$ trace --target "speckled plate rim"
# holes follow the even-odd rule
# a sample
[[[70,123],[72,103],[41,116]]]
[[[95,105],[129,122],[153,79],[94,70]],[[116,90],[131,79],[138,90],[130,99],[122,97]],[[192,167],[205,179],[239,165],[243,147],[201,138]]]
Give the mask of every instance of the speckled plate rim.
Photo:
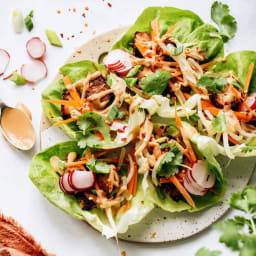
[[[206,209],[200,212],[210,212],[214,209],[219,206],[221,210],[209,221],[205,222],[201,225],[195,225],[190,233],[179,235],[175,237],[168,237],[168,234],[158,238],[159,239],[150,238],[150,236],[153,232],[153,230],[145,229],[145,225],[147,225],[142,223],[151,215],[154,215],[154,211],[159,211],[159,207],[155,209],[144,218],[140,223],[130,226],[128,232],[118,235],[119,239],[129,242],[141,243],[156,244],[171,242],[180,240],[188,238],[205,230],[214,223],[225,214],[226,214],[229,209],[228,203],[226,202],[228,197],[231,192],[229,191],[225,197],[224,201],[210,208]],[[104,53],[108,52],[111,48],[112,44],[126,31],[128,27],[120,27],[120,28],[112,30],[97,36],[83,44],[82,46],[77,48],[74,52],[65,62],[64,64],[87,59],[98,62],[100,56]],[[42,142],[44,134],[44,131],[51,127],[51,124],[43,112],[41,116],[40,133],[40,147],[42,150]],[[188,213],[184,212],[171,214],[162,210],[158,214],[169,215],[171,222],[174,222],[172,216],[184,216],[189,215],[188,219],[198,215],[198,213]],[[255,167],[254,164],[250,171],[248,171],[247,178],[239,188],[242,189],[248,182]],[[141,230],[140,225],[144,225],[144,229],[147,234],[142,237],[136,237],[136,232],[139,230]],[[54,80],[59,78],[61,76],[57,74]],[[134,237],[130,235],[131,233],[135,234]],[[198,219],[203,217],[199,215]],[[90,226],[92,225],[86,223]],[[152,223],[153,226],[153,220]]]

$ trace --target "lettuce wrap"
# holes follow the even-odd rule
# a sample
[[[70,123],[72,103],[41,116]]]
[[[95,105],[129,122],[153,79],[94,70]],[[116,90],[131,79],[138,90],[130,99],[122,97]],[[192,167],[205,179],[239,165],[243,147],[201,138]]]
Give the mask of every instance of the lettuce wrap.
[[[199,47],[201,51],[205,51],[208,59],[216,57],[223,57],[224,53],[223,41],[217,29],[210,24],[206,24],[193,12],[172,7],[147,7],[137,19],[136,21],[122,37],[114,44],[112,49],[122,49],[128,51],[132,53],[133,49],[132,44],[133,44],[134,36],[136,32],[144,32],[151,33],[151,22],[158,17],[159,19],[160,34],[161,36],[167,32],[171,27],[178,23],[178,27],[173,31],[172,36],[173,37],[183,44],[188,43],[193,43],[195,47]]]
[[[204,162],[208,169],[215,177],[215,183],[213,188],[214,189],[200,195],[190,194],[190,195],[196,207],[192,207],[181,195],[179,197],[175,191],[174,193],[174,188],[169,187],[172,182],[168,179],[173,175],[179,177],[180,170],[177,168],[184,168],[186,176],[189,169],[186,170],[186,166],[191,166],[191,163],[183,162],[185,156],[181,157],[181,152],[177,147],[175,150],[175,146],[173,143],[179,132],[175,123],[171,121],[168,123],[154,123],[154,129],[163,129],[167,128],[164,136],[152,141],[151,148],[155,143],[160,143],[160,148],[166,150],[165,147],[169,147],[169,151],[162,151],[162,155],[156,162],[154,167],[150,172],[142,169],[146,167],[146,159],[149,159],[150,146],[148,152],[137,159],[139,167],[139,173],[144,174],[142,185],[145,195],[150,198],[153,203],[163,209],[170,212],[177,212],[186,210],[190,212],[195,212],[214,205],[222,200],[227,189],[227,183],[223,176],[221,168],[210,149],[201,148],[201,144],[198,144],[192,141],[192,146],[196,154],[198,160]],[[200,136],[190,124],[186,122],[182,122],[184,128],[188,134],[192,134]],[[161,177],[165,179],[167,178],[168,187],[165,187],[164,181],[161,181]],[[136,147],[138,151],[141,145],[139,142]],[[151,136],[156,136],[153,129],[153,135]],[[154,148],[153,153],[150,157],[152,158],[154,154]],[[181,176],[182,179],[187,179],[182,176]],[[159,120],[156,117],[155,120]],[[143,162],[141,158],[144,158]]]
[[[144,197],[144,195],[141,184],[141,178],[138,179],[138,186],[136,195],[132,197],[130,204],[130,209],[125,212],[123,210],[118,212],[116,216],[112,218],[111,224],[105,214],[104,209],[100,208],[94,208],[88,211],[81,209],[78,199],[73,195],[66,194],[60,189],[59,182],[59,176],[53,168],[50,162],[51,157],[56,156],[63,160],[67,154],[73,151],[82,156],[83,151],[78,147],[76,142],[72,141],[57,144],[51,147],[46,149],[34,156],[30,168],[29,177],[45,198],[53,204],[73,217],[82,220],[86,221],[93,227],[99,231],[108,238],[115,236],[119,233],[123,233],[127,231],[129,225],[137,223],[152,210],[153,204],[149,199]]]
[[[144,116],[136,110],[129,114],[127,124],[123,121],[115,122],[114,126],[118,128],[127,127],[122,133],[117,133],[113,139],[111,136],[111,131],[116,132],[111,129],[110,123],[107,124],[102,115],[94,111],[82,113],[79,117],[77,121],[66,123],[59,126],[63,131],[73,139],[78,141],[78,145],[85,149],[86,146],[98,148],[112,148],[124,146],[130,142],[134,137],[136,131],[144,120]],[[97,71],[104,71],[105,67],[88,60],[67,64],[61,67],[60,71],[63,77],[68,76],[73,84],[79,81],[83,81],[89,72],[91,75]],[[63,95],[67,90],[62,77],[48,86],[42,93],[42,100],[63,100]],[[62,112],[62,105],[49,102],[43,102],[42,107],[45,114],[52,123],[60,122],[64,120]],[[112,74],[111,79],[111,89],[115,90],[115,88],[122,90],[122,95],[124,98],[126,86],[124,81]],[[113,108],[109,111],[110,113],[115,106],[115,112],[118,116],[118,110],[113,102]],[[94,131],[100,132],[104,139],[101,139]],[[125,112],[120,111],[120,114]]]
[[[255,118],[250,122],[240,122],[248,125],[246,130],[244,126],[235,127],[236,122],[232,123],[232,120],[226,119],[224,120],[222,119],[223,113],[219,113],[215,119],[214,129],[221,129],[229,134],[228,126],[231,125],[231,129],[236,128],[238,133],[236,134],[244,137],[239,141],[238,145],[231,144],[228,148],[221,144],[217,142],[215,138],[207,136],[203,136],[195,135],[192,138],[193,141],[199,145],[202,151],[206,150],[216,155],[221,154],[231,157],[229,158],[240,157],[250,157],[256,155],[256,131]],[[222,77],[228,76],[231,71],[234,75],[236,80],[233,84],[238,90],[243,91],[247,76],[250,65],[252,64],[256,65],[256,52],[252,51],[240,51],[234,52],[226,56],[226,61],[217,63],[211,67],[211,70],[215,72],[219,72],[224,76]],[[248,97],[256,92],[256,75],[255,70],[253,70],[248,91]],[[256,110],[252,109],[251,114],[255,116],[255,111]],[[247,111],[242,113],[249,113]],[[206,135],[203,132],[202,135]],[[236,141],[236,137],[234,138]],[[238,135],[237,138],[239,139]]]

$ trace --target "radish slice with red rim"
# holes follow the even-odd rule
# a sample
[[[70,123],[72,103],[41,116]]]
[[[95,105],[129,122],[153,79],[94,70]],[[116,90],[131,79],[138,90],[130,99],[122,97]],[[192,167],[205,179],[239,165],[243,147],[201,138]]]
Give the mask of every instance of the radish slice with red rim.
[[[185,188],[190,194],[195,195],[204,196],[208,191],[209,190],[202,187],[198,184],[197,184],[193,178],[190,170],[188,170],[184,178],[184,180],[183,184]]]
[[[6,50],[2,49],[0,49],[0,75],[1,77],[4,73],[9,63],[10,59],[10,55]]]
[[[216,179],[215,175],[210,171],[207,165],[204,161],[200,160],[197,161],[197,162],[193,164],[192,169],[192,176],[196,183],[202,187],[207,189],[211,188],[215,185]]]
[[[44,42],[38,37],[32,37],[26,44],[26,48],[28,53],[31,58],[35,59],[39,59],[43,57],[46,51],[46,46]]]
[[[253,93],[249,96],[246,98],[245,102],[252,110],[256,109],[256,92]],[[243,105],[241,110],[244,111],[248,111],[248,109]]]
[[[31,83],[35,83],[41,80],[47,76],[47,68],[44,62],[43,62],[39,60],[33,60],[32,62],[25,64],[22,65],[21,70],[21,75],[25,78],[27,82]]]
[[[73,194],[77,191],[75,190],[69,185],[68,180],[69,173],[66,173],[60,177],[59,182],[60,187],[63,192],[67,194]]]
[[[119,49],[115,49],[108,54],[104,60],[104,65],[111,71],[115,71],[119,74],[123,74],[121,75],[128,73],[132,68],[133,67],[132,62],[133,56],[127,52]]]
[[[74,170],[70,172],[68,178],[69,185],[75,190],[82,191],[92,188],[95,182],[95,175],[93,172],[89,171],[86,171]]]

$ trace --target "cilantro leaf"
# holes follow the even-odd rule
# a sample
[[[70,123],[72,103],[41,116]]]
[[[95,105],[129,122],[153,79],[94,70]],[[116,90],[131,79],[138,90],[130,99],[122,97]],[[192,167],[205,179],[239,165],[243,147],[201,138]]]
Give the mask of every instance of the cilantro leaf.
[[[98,160],[97,160],[92,156],[89,160],[87,164],[86,164],[91,170],[92,171],[96,173],[106,174],[110,172],[110,166],[106,163],[102,161]]]
[[[239,256],[256,256],[256,235],[251,235],[253,236],[243,236],[242,241],[243,241],[243,245],[241,249],[240,248],[240,252]]]
[[[206,248],[202,248],[200,249],[199,249],[195,255],[196,256],[217,256],[221,255],[221,252],[220,251],[216,251],[215,249],[215,251],[211,251]]]
[[[179,167],[182,163],[183,157],[180,151],[175,144],[170,150],[161,160],[158,166],[156,171],[160,176],[169,177],[178,173],[179,171]]]
[[[173,77],[172,76],[169,72],[158,69],[157,71],[150,75],[146,77],[141,80],[141,86],[142,90],[150,96],[157,95],[161,95],[164,91],[168,85],[169,80]]]
[[[81,115],[78,119],[78,126],[80,130],[76,135],[78,142],[79,147],[84,148],[87,146],[91,147],[95,147],[99,145],[100,140],[98,136],[93,131],[97,131],[101,133],[104,138],[104,142],[110,142],[111,140],[110,133],[110,129],[103,118],[98,114],[94,112],[86,112]]]
[[[212,6],[211,9],[211,17],[214,22],[219,26],[220,33],[224,42],[226,42],[234,37],[235,34],[237,30],[237,23],[234,17],[229,14],[230,11],[228,5],[224,4],[223,4],[220,2],[215,1]]]
[[[241,234],[238,232],[241,231],[243,228],[244,226],[245,225],[232,219],[228,219],[228,220],[221,222],[218,223],[214,225],[214,228],[221,232],[222,234],[219,240],[220,242],[225,244],[228,247],[235,251],[238,250],[239,250],[239,242],[241,238]]]
[[[238,193],[240,192],[232,193],[229,203],[230,202],[231,207],[243,211],[247,213],[252,213],[256,212],[256,187],[248,186],[240,193]]]
[[[227,128],[225,115],[222,113],[223,114],[219,114],[215,117],[213,119],[211,123],[214,131],[218,133],[222,133],[226,131]]]
[[[225,87],[227,84],[227,80],[223,77],[219,77],[219,74],[215,73],[211,74],[206,74],[201,77],[198,81],[198,84],[199,88],[205,88],[210,91],[217,93],[221,92]]]

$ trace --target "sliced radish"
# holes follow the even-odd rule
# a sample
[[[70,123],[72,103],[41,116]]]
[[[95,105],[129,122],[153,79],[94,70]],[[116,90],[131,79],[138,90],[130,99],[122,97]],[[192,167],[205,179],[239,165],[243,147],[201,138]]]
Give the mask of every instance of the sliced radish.
[[[38,37],[33,37],[26,43],[26,47],[27,51],[31,58],[38,59],[42,58],[44,55],[46,51],[46,46],[44,42]]]
[[[195,195],[204,196],[207,192],[209,190],[202,187],[198,184],[196,183],[191,174],[191,172],[192,171],[188,170],[184,178],[184,182],[183,184],[187,191],[192,194]]]
[[[92,187],[93,187],[95,180],[95,175],[93,172],[89,171],[86,171],[74,170],[70,172],[68,178],[69,185],[74,189],[80,191],[82,191],[90,189]]]
[[[246,98],[245,102],[252,110],[256,109],[256,92],[253,93],[249,96]],[[245,112],[249,110],[243,105],[241,111],[245,111]]]
[[[202,187],[207,189],[211,188],[215,185],[216,179],[215,175],[211,172],[205,162],[201,160],[198,160],[197,162],[193,164],[192,169],[192,176],[196,183]]]
[[[1,77],[4,73],[9,63],[10,59],[10,55],[6,50],[2,49],[0,49],[0,75]]]
[[[109,53],[104,60],[104,64],[110,71],[114,71],[118,73],[123,75],[129,72],[133,67],[132,63],[133,57],[132,55],[125,51],[118,49],[117,49],[110,52]]]
[[[60,177],[59,182],[60,187],[63,192],[67,194],[73,194],[77,191],[75,190],[69,185],[68,180],[69,173],[66,173]]]
[[[27,82],[31,83],[35,83],[41,80],[47,76],[47,68],[44,62],[37,60],[35,60],[31,62],[26,64],[23,64],[21,68],[21,75],[25,78]]]

